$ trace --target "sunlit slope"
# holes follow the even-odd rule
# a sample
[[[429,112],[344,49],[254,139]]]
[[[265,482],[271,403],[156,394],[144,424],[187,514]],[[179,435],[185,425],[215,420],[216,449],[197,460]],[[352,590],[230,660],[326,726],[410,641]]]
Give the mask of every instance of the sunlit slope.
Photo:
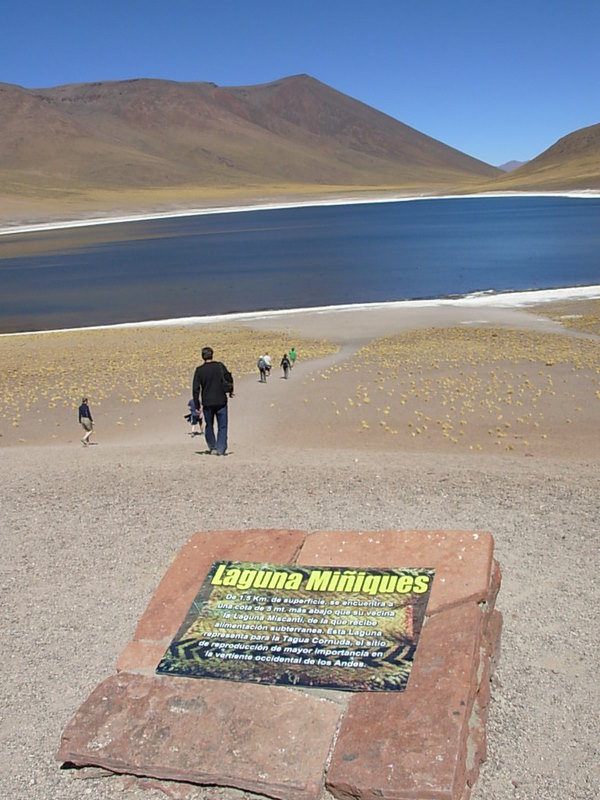
[[[303,74],[261,85],[223,88],[211,83],[186,83],[149,79],[71,85],[35,90],[0,83],[0,199],[5,220],[37,216],[66,216],[96,210],[174,208],[213,203],[225,205],[294,196],[350,192],[456,193],[490,191],[556,191],[600,189],[600,124],[567,135],[535,159],[509,173],[479,161]]]
[[[4,192],[63,194],[103,190],[190,187],[291,187],[297,186],[400,187],[423,190],[447,186],[463,181],[486,180],[500,171],[441,143],[372,108],[302,74],[265,85],[227,88],[208,83],[180,83],[157,80],[138,80],[62,86],[50,89],[32,90],[0,84],[0,173]]]
[[[562,138],[536,158],[510,173],[494,180],[492,184],[486,185],[486,189],[531,191],[536,190],[556,191],[575,190],[600,190],[600,123],[576,131]]]

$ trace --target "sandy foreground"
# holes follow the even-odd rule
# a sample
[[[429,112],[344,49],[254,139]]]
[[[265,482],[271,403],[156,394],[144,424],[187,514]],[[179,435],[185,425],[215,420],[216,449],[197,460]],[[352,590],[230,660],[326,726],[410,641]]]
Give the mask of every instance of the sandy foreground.
[[[54,762],[62,729],[92,689],[110,673],[170,561],[191,534],[201,529],[296,528],[307,530],[458,529],[492,531],[504,576],[498,606],[504,615],[501,662],[494,678],[488,733],[488,757],[472,796],[474,800],[595,799],[600,795],[598,645],[600,358],[599,300],[524,310],[501,308],[393,308],[301,313],[222,325],[124,329],[0,337],[0,490],[2,522],[2,629],[5,654],[1,664],[0,793],[6,798],[164,798],[119,776],[86,778]],[[184,419],[193,369],[206,342],[236,375],[236,395],[231,401],[228,457],[208,456]],[[260,351],[269,350],[275,364],[292,344],[300,360],[286,382],[277,366],[266,385],[258,384],[255,363]],[[92,446],[83,447],[75,410],[82,394],[88,395],[96,423]],[[247,794],[190,788],[189,798],[241,798]]]

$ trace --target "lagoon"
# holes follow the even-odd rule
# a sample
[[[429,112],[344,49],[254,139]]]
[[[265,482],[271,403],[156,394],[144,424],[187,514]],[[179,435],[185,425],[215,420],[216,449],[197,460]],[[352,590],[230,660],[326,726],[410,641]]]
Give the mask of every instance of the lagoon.
[[[518,196],[514,197],[468,197],[236,211],[11,234],[0,237],[0,332],[44,330],[272,310],[456,297],[482,292],[505,293],[600,284],[600,198]]]

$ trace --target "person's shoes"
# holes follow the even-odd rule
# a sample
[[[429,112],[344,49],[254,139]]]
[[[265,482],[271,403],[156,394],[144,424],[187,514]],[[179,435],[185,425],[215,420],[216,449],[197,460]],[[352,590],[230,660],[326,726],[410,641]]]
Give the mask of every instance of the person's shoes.
[[[88,442],[84,439],[81,440],[83,446],[87,446]]]

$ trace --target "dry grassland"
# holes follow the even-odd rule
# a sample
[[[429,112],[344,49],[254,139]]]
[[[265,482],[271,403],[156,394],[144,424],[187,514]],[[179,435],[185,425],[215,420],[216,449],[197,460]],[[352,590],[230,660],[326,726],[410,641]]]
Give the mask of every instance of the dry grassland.
[[[215,349],[215,358],[224,361],[237,378],[255,371],[256,359],[261,352],[282,353],[293,345],[300,346],[305,358],[310,359],[337,352],[338,346],[321,340],[292,338],[290,334],[250,330],[246,328],[188,327],[150,327],[115,328],[22,335],[0,336],[0,372],[5,378],[0,386],[0,434],[4,444],[14,441],[37,441],[42,430],[54,429],[51,437],[57,439],[65,423],[72,427],[75,412],[83,396],[89,396],[95,413],[105,405],[119,405],[130,410],[149,400],[159,402],[183,396],[187,402],[194,367],[201,362],[200,353],[202,346],[209,344]],[[143,420],[133,416],[133,425]]]
[[[178,420],[190,396],[191,378],[203,345],[209,342],[238,379],[256,374],[256,358],[263,350],[271,353],[276,368],[280,355],[294,344],[301,355],[302,366],[282,396],[270,382],[270,397],[257,398],[250,387],[238,402],[251,417],[253,428],[261,427],[265,436],[298,448],[342,448],[417,452],[510,454],[515,456],[596,457],[600,424],[600,339],[593,334],[600,326],[600,301],[586,301],[584,305],[561,304],[542,311],[581,333],[554,334],[507,328],[436,327],[412,330],[370,340],[320,364],[314,360],[338,353],[339,346],[326,340],[301,337],[295,333],[229,326],[116,328],[0,337],[0,371],[6,378],[0,387],[0,441],[3,445],[67,441],[77,432],[76,411],[83,395],[90,397],[94,415],[104,431],[120,425],[123,434],[160,415]]]
[[[304,415],[298,421],[298,429],[305,430],[311,418],[321,420],[323,444],[338,445],[345,440],[360,448],[482,452],[509,452],[526,455],[597,455],[597,432],[600,428],[600,341],[563,336],[510,330],[452,328],[413,331],[374,341],[360,349],[353,358],[305,380]],[[307,391],[315,382],[319,384],[315,391]]]
[[[335,201],[343,199],[352,200],[393,199],[423,192],[422,183],[383,187],[379,184],[359,186],[300,183],[288,184],[267,184],[229,187],[223,186],[216,187],[196,185],[139,189],[124,187],[119,190],[113,190],[76,186],[58,188],[54,186],[10,186],[8,180],[0,173],[4,191],[0,198],[0,227],[89,218],[108,218],[149,214],[214,208],[251,207],[259,205]]]
[[[543,315],[559,322],[564,327],[574,331],[600,336],[600,299],[592,299],[588,300],[579,300],[575,303],[571,302],[553,303],[548,306],[539,306],[535,308],[535,312],[538,316]]]

